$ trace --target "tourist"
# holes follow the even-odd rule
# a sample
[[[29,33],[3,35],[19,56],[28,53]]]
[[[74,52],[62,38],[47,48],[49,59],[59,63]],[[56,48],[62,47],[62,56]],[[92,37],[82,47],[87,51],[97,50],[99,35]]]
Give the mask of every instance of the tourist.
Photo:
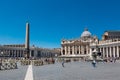
[[[93,67],[96,67],[96,61],[94,59],[92,62]]]
[[[62,67],[64,67],[64,58],[62,61]]]

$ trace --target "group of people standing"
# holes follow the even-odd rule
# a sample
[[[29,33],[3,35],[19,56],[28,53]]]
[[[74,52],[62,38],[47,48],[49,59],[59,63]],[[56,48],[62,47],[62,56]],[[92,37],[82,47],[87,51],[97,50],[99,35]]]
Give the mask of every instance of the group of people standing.
[[[110,57],[104,60],[107,62],[114,62],[115,63],[117,59],[117,58],[114,57]]]

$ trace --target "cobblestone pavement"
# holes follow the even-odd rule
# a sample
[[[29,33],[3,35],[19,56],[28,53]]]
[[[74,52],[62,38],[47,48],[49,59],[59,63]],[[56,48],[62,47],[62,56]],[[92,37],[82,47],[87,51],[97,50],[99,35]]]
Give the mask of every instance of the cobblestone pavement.
[[[33,66],[33,74],[34,80],[120,80],[120,64],[119,62],[113,63],[97,63],[97,67],[96,68],[92,67],[92,66],[90,62],[71,62],[69,63],[65,63],[65,67],[62,67],[61,63],[52,64],[48,65],[38,66]],[[19,69],[12,70],[0,71],[0,80],[24,80],[27,69],[27,66],[19,66]]]

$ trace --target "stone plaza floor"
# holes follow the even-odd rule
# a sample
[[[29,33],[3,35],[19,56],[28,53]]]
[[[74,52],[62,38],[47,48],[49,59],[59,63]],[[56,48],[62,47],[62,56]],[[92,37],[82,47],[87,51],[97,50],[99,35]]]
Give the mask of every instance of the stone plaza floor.
[[[64,63],[65,67],[62,67],[61,63],[57,63],[48,65],[38,66],[32,66],[33,72],[33,80],[120,80],[120,62],[112,63],[103,63],[101,62],[97,63],[97,67],[95,69],[91,64],[91,62],[71,62],[69,63]],[[9,70],[1,71],[0,72],[0,80],[24,80],[27,70],[28,66],[21,66],[19,63],[18,65],[18,69]]]

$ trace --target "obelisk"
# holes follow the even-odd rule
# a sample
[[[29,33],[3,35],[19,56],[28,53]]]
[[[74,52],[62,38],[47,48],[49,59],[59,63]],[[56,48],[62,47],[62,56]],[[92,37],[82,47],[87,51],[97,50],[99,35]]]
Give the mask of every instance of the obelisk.
[[[30,55],[29,51],[30,53],[29,48],[29,34],[30,36],[29,32],[30,28],[29,30],[29,23],[27,21],[26,26],[26,31],[25,44],[25,58],[28,58],[29,60]]]

